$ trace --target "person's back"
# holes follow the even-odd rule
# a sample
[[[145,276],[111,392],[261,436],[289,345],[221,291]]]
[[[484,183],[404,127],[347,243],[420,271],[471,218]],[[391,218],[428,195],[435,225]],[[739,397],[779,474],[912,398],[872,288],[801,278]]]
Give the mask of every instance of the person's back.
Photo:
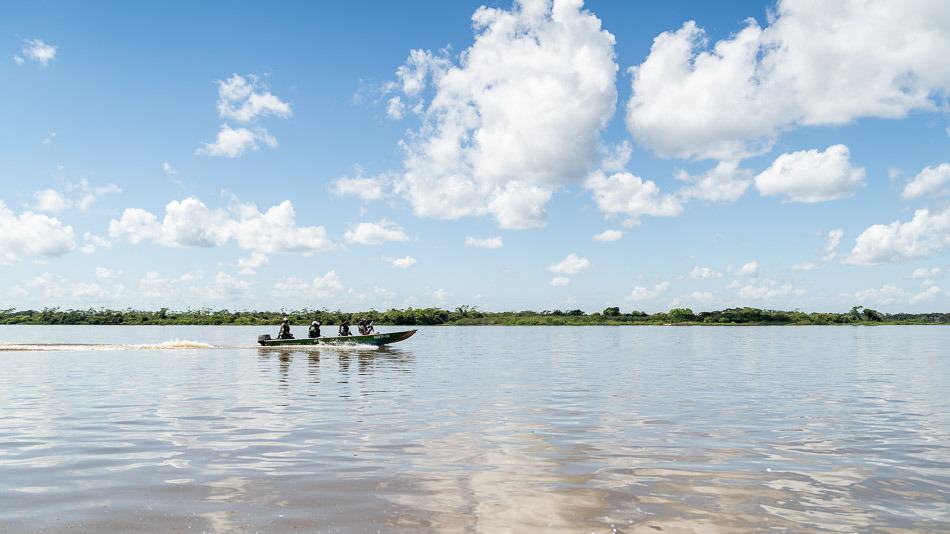
[[[320,328],[320,323],[314,320],[309,327],[309,338],[317,338],[321,337]]]
[[[348,321],[343,321],[340,326],[339,329],[339,335],[342,336],[351,336],[350,332],[349,325]]]
[[[291,333],[289,323],[289,318],[284,318],[280,325],[280,331],[279,329],[278,339],[293,339],[293,335]]]

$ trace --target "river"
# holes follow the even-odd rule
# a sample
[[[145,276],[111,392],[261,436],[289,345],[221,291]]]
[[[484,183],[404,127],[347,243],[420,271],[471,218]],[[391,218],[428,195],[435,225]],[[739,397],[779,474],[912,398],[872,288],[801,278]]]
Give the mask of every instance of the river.
[[[422,327],[413,338],[385,349],[274,350],[254,346],[258,333],[276,333],[276,327],[0,326],[0,531],[247,531],[698,532],[845,532],[950,531],[950,327]]]

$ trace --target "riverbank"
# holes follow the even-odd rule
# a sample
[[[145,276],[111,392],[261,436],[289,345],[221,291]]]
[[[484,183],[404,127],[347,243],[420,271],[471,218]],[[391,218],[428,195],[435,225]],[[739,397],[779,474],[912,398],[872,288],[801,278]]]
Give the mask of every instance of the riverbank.
[[[684,308],[650,314],[640,311],[621,312],[618,307],[608,307],[601,312],[587,313],[581,310],[567,310],[488,312],[465,306],[450,310],[431,308],[411,308],[399,310],[349,312],[321,310],[267,311],[196,310],[174,311],[164,308],[156,311],[95,309],[81,310],[62,310],[56,307],[39,310],[0,310],[0,324],[63,325],[275,325],[285,316],[296,326],[318,320],[325,325],[334,325],[346,320],[353,322],[360,318],[367,318],[379,325],[554,326],[689,325],[885,325],[903,325],[950,324],[950,313],[939,312],[916,314],[901,313],[889,314],[858,306],[847,312],[811,312],[772,310],[745,307],[697,312]]]

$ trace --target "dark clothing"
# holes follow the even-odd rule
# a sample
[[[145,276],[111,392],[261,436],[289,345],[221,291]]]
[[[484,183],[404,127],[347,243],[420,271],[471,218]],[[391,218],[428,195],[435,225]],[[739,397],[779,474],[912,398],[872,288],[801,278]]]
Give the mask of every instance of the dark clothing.
[[[293,339],[293,336],[290,330],[289,322],[286,321],[281,323],[279,332],[278,339]]]
[[[349,324],[348,322],[344,322],[340,325],[339,330],[339,335],[342,336],[349,336],[351,335],[350,331]]]
[[[309,331],[308,333],[310,338],[316,338],[321,337],[320,326],[321,325],[312,325],[309,327]]]

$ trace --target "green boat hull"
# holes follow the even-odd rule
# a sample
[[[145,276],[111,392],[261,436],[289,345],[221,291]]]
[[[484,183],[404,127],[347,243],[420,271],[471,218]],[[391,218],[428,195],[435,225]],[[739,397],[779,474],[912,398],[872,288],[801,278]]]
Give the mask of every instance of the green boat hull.
[[[288,339],[270,339],[269,336],[261,336],[257,341],[263,346],[291,346],[332,345],[369,345],[380,346],[393,343],[407,339],[415,334],[416,330],[408,330],[399,332],[381,333],[366,335],[341,336],[337,337],[304,338]]]

